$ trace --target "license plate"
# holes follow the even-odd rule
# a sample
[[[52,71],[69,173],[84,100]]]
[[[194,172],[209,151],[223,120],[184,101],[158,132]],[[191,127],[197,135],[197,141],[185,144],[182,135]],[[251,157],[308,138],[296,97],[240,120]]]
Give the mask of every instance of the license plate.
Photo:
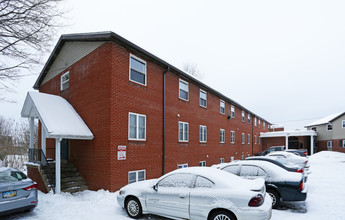
[[[3,192],[2,194],[3,198],[8,198],[13,197],[17,195],[17,191],[15,190],[11,191]]]

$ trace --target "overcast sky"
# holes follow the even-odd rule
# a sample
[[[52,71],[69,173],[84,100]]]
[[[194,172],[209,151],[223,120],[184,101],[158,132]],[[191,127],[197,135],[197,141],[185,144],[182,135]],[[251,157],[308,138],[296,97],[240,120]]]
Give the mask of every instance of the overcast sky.
[[[64,6],[69,12],[65,21],[68,26],[60,30],[58,34],[103,31],[112,31],[177,67],[182,68],[185,62],[197,64],[202,76],[200,80],[272,123],[282,124],[289,130],[299,128],[322,117],[345,110],[345,1],[341,0],[292,0],[286,1],[274,0],[270,1],[256,0],[239,1],[167,0],[163,1],[153,0],[138,0],[134,1],[122,0],[65,0]],[[33,72],[37,75],[23,78],[18,85],[18,93],[8,96],[18,102],[16,104],[0,103],[2,116],[18,118],[28,89],[33,91],[32,87],[43,65]]]

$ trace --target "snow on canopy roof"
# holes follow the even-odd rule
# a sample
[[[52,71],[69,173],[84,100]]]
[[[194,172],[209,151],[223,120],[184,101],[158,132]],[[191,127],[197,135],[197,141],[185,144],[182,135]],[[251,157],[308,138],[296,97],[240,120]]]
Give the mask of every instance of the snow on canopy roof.
[[[337,118],[341,115],[345,113],[343,112],[339,113],[336,113],[325,117],[311,123],[307,125],[304,126],[307,127],[319,125],[326,124],[330,122],[336,118]]]
[[[53,95],[44,93],[32,92],[28,92],[21,112],[21,116],[27,118],[33,117],[35,118],[39,118],[41,122],[46,129],[48,133],[48,138],[55,138],[78,139],[85,139],[90,140],[94,137],[92,133],[82,119],[69,102],[60,96]]]

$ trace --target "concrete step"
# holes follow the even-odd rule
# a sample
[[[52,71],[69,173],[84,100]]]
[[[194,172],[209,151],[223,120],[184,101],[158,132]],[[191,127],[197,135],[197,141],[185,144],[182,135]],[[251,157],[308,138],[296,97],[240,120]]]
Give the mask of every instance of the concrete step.
[[[63,192],[75,193],[78,192],[86,190],[88,190],[88,187],[85,185],[82,186],[72,187],[60,190]]]

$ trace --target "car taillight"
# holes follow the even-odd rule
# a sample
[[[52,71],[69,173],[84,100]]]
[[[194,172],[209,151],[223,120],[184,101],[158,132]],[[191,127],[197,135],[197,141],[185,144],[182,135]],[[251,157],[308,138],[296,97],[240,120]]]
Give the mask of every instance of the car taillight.
[[[301,190],[303,190],[303,180],[300,184],[298,189]]]
[[[258,195],[254,197],[249,201],[248,206],[253,207],[257,207],[262,205],[264,201],[264,199],[262,195],[260,194],[258,194]]]
[[[308,160],[306,160],[305,163],[306,165],[308,162]]]
[[[303,168],[302,170],[301,168],[296,171],[296,172],[301,173],[303,173]]]
[[[307,156],[307,152],[305,150],[304,155]]]
[[[38,187],[37,183],[34,183],[34,184],[23,189],[28,191],[34,189],[38,189]]]

